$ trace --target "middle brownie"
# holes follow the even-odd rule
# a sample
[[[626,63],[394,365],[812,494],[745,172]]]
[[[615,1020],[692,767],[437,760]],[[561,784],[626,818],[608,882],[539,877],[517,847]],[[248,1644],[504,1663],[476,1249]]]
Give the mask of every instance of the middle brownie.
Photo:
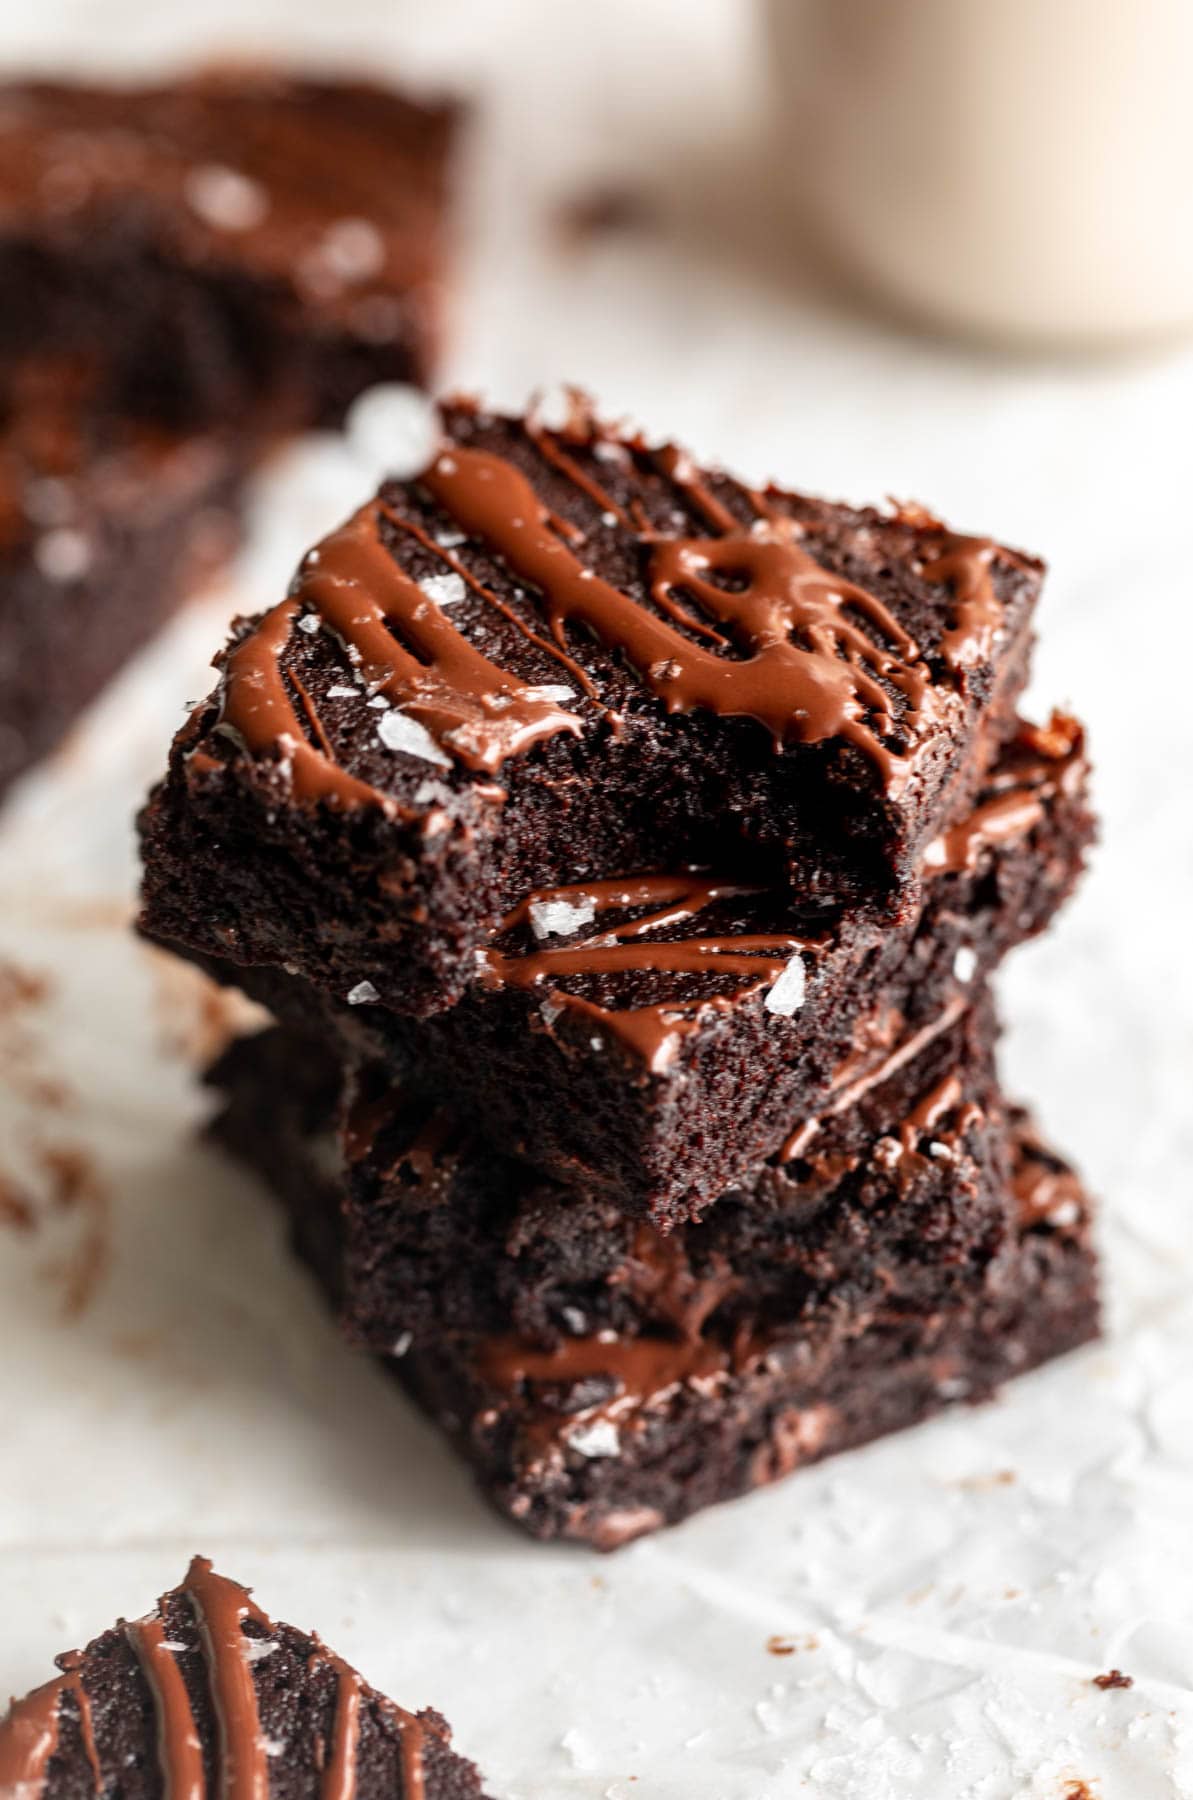
[[[416,1023],[379,1006],[334,1003],[296,976],[206,963],[222,979],[240,984],[291,1026],[329,1032],[342,1060],[377,1061],[475,1123],[499,1150],[526,1159],[560,1185],[666,1230],[700,1215],[719,1195],[777,1153],[795,1123],[816,1108],[844,1058],[878,1038],[911,1034],[981,982],[1010,947],[1043,928],[1075,882],[1093,828],[1086,797],[1087,766],[1079,726],[1058,716],[1045,730],[1023,724],[996,764],[974,811],[928,848],[920,910],[904,925],[877,929],[847,910],[793,909],[791,895],[708,874],[648,875],[596,882],[528,897],[481,956],[478,979],[453,1010]]]
[[[1007,1129],[993,1064],[995,1025],[985,997],[970,1009],[951,1008],[927,1026],[843,1068],[819,1118],[805,1122],[778,1158],[719,1200],[706,1219],[665,1236],[622,1212],[552,1185],[523,1163],[496,1155],[462,1123],[393,1083],[376,1065],[346,1083],[325,1045],[280,1028],[238,1042],[208,1077],[226,1098],[215,1136],[266,1177],[289,1211],[298,1248],[337,1302],[348,1336],[388,1355],[441,1341],[444,1333],[505,1334],[542,1346],[603,1332],[731,1339],[735,1330],[791,1322],[824,1299],[853,1310],[894,1291],[908,1306],[932,1308],[1000,1250],[1006,1229]]]

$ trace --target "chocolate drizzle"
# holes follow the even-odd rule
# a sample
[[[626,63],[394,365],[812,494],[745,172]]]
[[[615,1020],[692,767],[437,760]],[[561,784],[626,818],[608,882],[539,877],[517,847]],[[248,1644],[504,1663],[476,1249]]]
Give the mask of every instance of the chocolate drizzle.
[[[1087,772],[1083,731],[1078,723],[1064,714],[1055,713],[1045,728],[1021,722],[1009,756],[1006,776],[996,781],[971,814],[947,829],[929,845],[923,857],[925,875],[973,872],[985,851],[1026,835],[1045,817],[1048,804],[1058,793],[1076,791]]]
[[[74,1702],[78,1725],[97,1796],[101,1789],[101,1771],[94,1733],[90,1700],[82,1681],[79,1654],[73,1651],[59,1659],[63,1673],[21,1700],[13,1702],[7,1715],[0,1723],[0,1796],[14,1796],[16,1800],[41,1800],[51,1762],[60,1743],[62,1701],[69,1694]]]
[[[340,639],[371,693],[382,695],[473,770],[490,772],[546,735],[581,729],[575,716],[498,669],[453,626],[437,603],[399,566],[380,536],[384,507],[375,502],[361,509],[306,559],[291,596],[272,610],[228,655],[219,729],[256,755],[279,752],[289,762],[294,793],[306,800],[328,799],[346,806],[387,798],[350,775],[302,730],[279,661],[299,617],[312,612]]]
[[[125,1633],[138,1658],[141,1671],[152,1693],[157,1721],[158,1755],[165,1800],[205,1800],[206,1786],[201,1743],[188,1692],[161,1619],[156,1616],[125,1626]]]
[[[763,520],[713,539],[678,539],[642,534],[652,552],[649,592],[659,610],[699,631],[704,623],[675,602],[676,591],[692,595],[730,654],[717,655],[589,570],[552,529],[552,516],[527,477],[511,463],[491,453],[453,445],[436,458],[420,483],[466,534],[485,543],[519,579],[536,589],[557,647],[566,652],[568,626],[579,624],[625,657],[649,691],[671,711],[751,717],[768,730],[778,750],[790,739],[807,744],[837,735],[854,744],[877,766],[887,789],[897,790],[908,772],[906,760],[885,741],[898,732],[889,690],[901,692],[907,711],[906,727],[914,730],[929,706],[930,680],[914,642],[878,599],[821,567],[800,544],[801,529],[792,519]],[[883,642],[863,631],[851,615],[862,617]]]
[[[924,565],[923,574],[927,580],[948,584],[954,592],[953,616],[941,640],[941,652],[952,671],[967,670],[989,661],[1004,623],[1004,611],[991,579],[991,566],[999,550],[991,540],[946,533],[933,560]]]
[[[414,484],[463,537],[498,560],[545,621],[541,632],[433,533],[381,497],[367,505],[308,557],[291,595],[234,647],[227,660],[220,727],[254,755],[279,755],[290,762],[297,796],[349,806],[391,800],[338,765],[313,707],[294,708],[295,678],[280,661],[298,622],[312,611],[339,637],[367,685],[424,728],[440,751],[474,773],[489,774],[545,738],[582,731],[578,715],[491,662],[400,565],[385,532],[412,537],[539,650],[556,661],[617,730],[622,726],[569,646],[572,633],[587,633],[620,657],[666,711],[750,718],[768,732],[776,749],[842,739],[867,759],[887,794],[897,796],[912,772],[916,751],[945,704],[921,647],[879,597],[818,563],[808,546],[806,527],[768,498],[732,484],[749,518],[740,518],[681,450],[604,437],[588,413],[569,431],[550,433],[532,413],[523,430],[542,463],[599,511],[602,524],[632,533],[646,588],[641,598],[601,577],[580,556],[587,533],[551,510],[523,469],[496,453],[449,441]],[[954,588],[955,606],[939,654],[957,676],[990,657],[1004,614],[990,574],[998,548],[986,541],[941,534],[923,574]],[[653,527],[639,499],[618,500],[578,457],[593,444],[651,464],[703,523],[705,535],[673,536]]]
[[[678,941],[649,941],[649,934],[661,931],[694,916],[720,899],[755,893],[758,889],[694,874],[632,876],[542,890],[527,897],[502,921],[502,934],[525,923],[534,907],[564,904],[593,915],[648,906],[649,912],[567,944],[516,954],[491,948],[482,953],[482,979],[492,987],[546,988],[547,1007],[578,1010],[598,1022],[657,1073],[673,1059],[681,1036],[695,1028],[703,1008],[730,1005],[772,986],[797,952],[819,949],[819,941],[791,933],[695,937]],[[730,997],[720,994],[624,1009],[600,1005],[555,985],[568,977],[596,977],[625,971],[655,971],[689,975],[742,976],[745,984]]]
[[[251,1620],[269,1632],[273,1626],[240,1585],[215,1574],[207,1558],[194,1557],[183,1588],[195,1612],[205,1652],[218,1731],[221,1773],[220,1800],[269,1800],[268,1764],[259,1720],[256,1693],[243,1630],[244,1621]]]

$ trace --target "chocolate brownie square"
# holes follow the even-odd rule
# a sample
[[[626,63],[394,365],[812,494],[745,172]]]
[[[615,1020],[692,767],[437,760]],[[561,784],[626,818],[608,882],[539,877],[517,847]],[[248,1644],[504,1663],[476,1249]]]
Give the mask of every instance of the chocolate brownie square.
[[[184,437],[144,423],[115,419],[97,407],[91,373],[66,359],[27,361],[0,386],[0,796],[17,775],[58,743],[86,705],[233,545],[236,535],[244,453],[227,435]]]
[[[1086,1202],[1074,1173],[1039,1141],[1023,1113],[1004,1105],[992,1068],[993,1019],[986,1002],[845,1070],[820,1119],[805,1122],[788,1154],[668,1238],[543,1183],[527,1167],[493,1157],[456,1123],[359,1088],[339,1113],[340,1073],[325,1044],[276,1030],[234,1046],[210,1077],[227,1098],[215,1135],[262,1174],[288,1210],[297,1246],[336,1305],[349,1334],[386,1352],[385,1364],[458,1441],[496,1505],[539,1537],[578,1537],[606,1549],[840,1449],[916,1421],[955,1398],[984,1399],[1005,1378],[1097,1333],[1096,1277]]]
[[[262,1800],[344,1800],[484,1800],[476,1768],[452,1750],[448,1724],[430,1709],[411,1715],[371,1687],[316,1636],[270,1620],[241,1585],[217,1574],[206,1559],[195,1557],[183,1582],[141,1619],[119,1623],[80,1651],[58,1657],[59,1676],[12,1705],[0,1722],[0,1794],[7,1800],[78,1800],[100,1794],[124,1800],[177,1800],[205,1794],[250,1794]]]
[[[918,908],[901,925],[881,928],[847,908],[798,904],[791,892],[692,872],[582,883],[525,898],[481,955],[479,977],[454,1009],[417,1022],[377,1005],[326,1006],[313,986],[283,972],[205,964],[297,1026],[323,1015],[349,1056],[373,1058],[470,1119],[496,1148],[531,1162],[557,1183],[593,1196],[665,1230],[695,1216],[766,1160],[818,1104],[841,1061],[876,1029],[911,1031],[934,1020],[957,995],[972,992],[1012,946],[1044,928],[1076,880],[1092,831],[1083,736],[1075,722],[1058,716],[1044,729],[1023,724],[1000,755],[971,811],[928,847]]]
[[[924,849],[965,807],[1013,726],[1042,568],[1033,558],[954,533],[916,508],[885,513],[825,503],[698,469],[679,451],[609,431],[584,408],[562,430],[455,402],[443,408],[441,446],[417,478],[391,481],[304,560],[287,598],[262,617],[241,623],[222,658],[218,688],[177,736],[167,778],[144,811],[145,929],[160,939],[242,964],[294,968],[341,998],[365,996],[415,1016],[450,1006],[474,977],[476,952],[528,894],[556,885],[693,866],[793,886],[808,908],[849,903],[858,915],[887,919],[911,908]]]
[[[0,362],[51,349],[85,354],[103,370],[118,408],[192,430],[240,421],[259,431],[334,423],[359,391],[379,381],[426,381],[437,351],[444,270],[447,167],[459,113],[453,104],[423,103],[363,80],[312,79],[247,68],[230,68],[158,85],[108,86],[41,81],[0,85]]]

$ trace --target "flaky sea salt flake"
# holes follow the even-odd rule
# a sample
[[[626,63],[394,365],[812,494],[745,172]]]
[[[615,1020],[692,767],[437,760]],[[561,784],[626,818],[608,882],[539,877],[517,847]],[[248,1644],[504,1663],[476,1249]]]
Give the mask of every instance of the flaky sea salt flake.
[[[443,767],[451,767],[451,757],[445,753],[425,726],[407,714],[395,709],[385,713],[378,721],[378,735],[385,746],[392,751],[405,753]]]
[[[806,992],[806,970],[801,956],[797,951],[790,959],[778,978],[765,996],[764,1005],[770,1013],[789,1018],[803,1005]]]

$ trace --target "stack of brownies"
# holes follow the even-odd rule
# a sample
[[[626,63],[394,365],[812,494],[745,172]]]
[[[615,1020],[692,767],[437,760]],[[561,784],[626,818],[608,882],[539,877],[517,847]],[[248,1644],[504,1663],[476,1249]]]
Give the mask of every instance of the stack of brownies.
[[[338,423],[358,392],[377,381],[425,381],[438,346],[448,160],[459,114],[451,103],[424,104],[362,81],[305,79],[240,68],[130,89],[44,82],[0,83],[0,791],[58,743],[82,709],[232,545],[247,476],[281,434]]]
[[[1075,883],[1092,830],[1081,728],[1061,715],[1041,728],[1018,718],[1042,568],[1033,558],[950,531],[922,509],[856,510],[742,482],[603,426],[580,404],[564,426],[494,416],[463,400],[443,407],[441,448],[414,479],[393,480],[305,558],[285,599],[233,632],[214,694],[190,716],[143,818],[145,932],[267,1005],[277,1024],[232,1046],[209,1077],[224,1095],[218,1135],[273,1185],[351,1340],[375,1352],[462,1448],[495,1504],[537,1536],[581,1539],[605,1549],[960,1400],[987,1397],[1001,1381],[1095,1335],[1098,1309],[1088,1206],[1075,1176],[1000,1092],[988,978],[1006,950],[1044,928]]]

